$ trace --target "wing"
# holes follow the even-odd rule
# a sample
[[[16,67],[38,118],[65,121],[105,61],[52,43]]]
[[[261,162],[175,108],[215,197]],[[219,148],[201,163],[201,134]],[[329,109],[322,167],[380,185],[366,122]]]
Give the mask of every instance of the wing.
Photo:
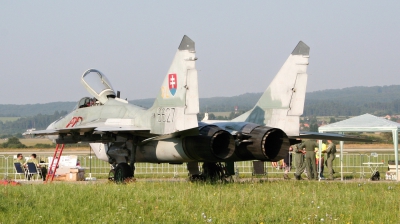
[[[33,131],[32,134],[37,135],[53,135],[64,134],[83,133],[87,133],[94,132],[98,134],[102,132],[126,132],[147,131],[151,130],[148,128],[144,128],[133,125],[130,124],[130,119],[108,119],[104,120],[98,120],[91,122],[74,126],[75,127],[57,128],[51,128],[44,130]]]
[[[133,125],[130,119],[99,119],[94,121],[83,124],[78,124],[72,127],[59,128],[55,128],[54,125],[50,125],[48,129],[31,132],[35,135],[47,135],[52,139],[58,144],[64,144],[82,142],[109,142],[114,140],[116,134],[129,134],[135,136],[140,136],[144,138],[150,138],[156,136],[156,135],[150,133],[150,129],[137,126]],[[50,137],[55,135],[59,137]]]

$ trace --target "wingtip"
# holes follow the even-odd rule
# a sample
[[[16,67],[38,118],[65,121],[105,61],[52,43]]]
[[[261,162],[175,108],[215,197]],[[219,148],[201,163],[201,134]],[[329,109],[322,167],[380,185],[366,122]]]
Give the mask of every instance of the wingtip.
[[[185,50],[194,51],[195,49],[195,42],[188,37],[189,36],[184,35],[182,40],[178,48],[178,50]]]
[[[305,44],[304,42],[300,41],[299,42],[295,48],[292,53],[292,55],[309,55],[310,47]]]

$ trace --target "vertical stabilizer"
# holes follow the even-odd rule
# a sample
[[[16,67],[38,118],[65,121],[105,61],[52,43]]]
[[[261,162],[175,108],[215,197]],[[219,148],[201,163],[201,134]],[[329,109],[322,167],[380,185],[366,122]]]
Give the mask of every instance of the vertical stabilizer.
[[[153,112],[152,121],[151,132],[157,134],[167,134],[188,129],[193,128],[198,126],[197,117],[199,110],[198,84],[197,71],[195,67],[195,62],[197,59],[195,56],[195,43],[190,38],[185,35],[182,40],[179,46],[172,63],[164,80],[161,86],[160,91],[153,105],[149,110]]]
[[[309,51],[310,49],[304,42],[300,41],[295,48],[259,100],[253,109],[234,119],[233,121],[245,121],[282,129],[289,136],[297,136],[299,132],[299,116],[303,114],[307,80],[307,76],[306,72],[309,58]]]

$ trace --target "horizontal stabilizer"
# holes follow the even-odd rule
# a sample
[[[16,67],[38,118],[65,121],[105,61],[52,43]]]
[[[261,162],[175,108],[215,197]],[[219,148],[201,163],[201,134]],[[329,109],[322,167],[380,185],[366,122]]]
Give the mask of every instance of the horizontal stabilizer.
[[[360,138],[357,136],[353,136],[340,134],[334,133],[329,133],[309,132],[300,132],[299,136],[289,136],[289,138],[311,139],[322,140],[332,140],[343,141],[362,142],[373,142],[373,140]]]

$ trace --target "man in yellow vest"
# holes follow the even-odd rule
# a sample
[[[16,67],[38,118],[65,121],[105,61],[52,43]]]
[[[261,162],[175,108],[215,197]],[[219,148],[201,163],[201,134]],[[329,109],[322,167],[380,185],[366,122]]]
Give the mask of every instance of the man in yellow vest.
[[[325,179],[324,174],[323,176],[324,168],[324,153],[326,153],[326,147],[327,147],[325,143],[322,143],[321,148],[321,170],[319,170],[319,148],[317,147],[315,148],[316,156],[316,161],[317,171],[321,171],[319,173],[321,179]]]

